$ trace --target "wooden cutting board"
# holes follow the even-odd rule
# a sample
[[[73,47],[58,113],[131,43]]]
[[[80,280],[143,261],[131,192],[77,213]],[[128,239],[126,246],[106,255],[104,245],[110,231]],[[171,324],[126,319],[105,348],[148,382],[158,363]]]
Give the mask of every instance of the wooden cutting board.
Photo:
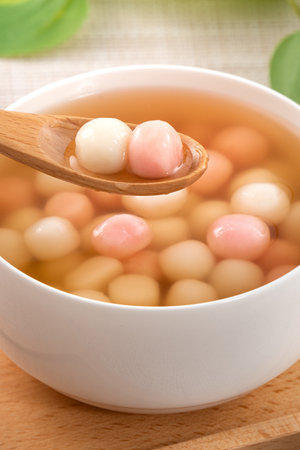
[[[159,449],[178,450],[226,450],[230,449],[277,450],[300,450],[300,361],[283,374],[262,387],[243,397],[222,405],[203,410],[186,413],[159,415],[138,415],[113,412],[89,406],[63,396],[34,379],[15,366],[4,354],[0,352],[0,450],[22,449],[38,450],[42,449],[133,450]]]

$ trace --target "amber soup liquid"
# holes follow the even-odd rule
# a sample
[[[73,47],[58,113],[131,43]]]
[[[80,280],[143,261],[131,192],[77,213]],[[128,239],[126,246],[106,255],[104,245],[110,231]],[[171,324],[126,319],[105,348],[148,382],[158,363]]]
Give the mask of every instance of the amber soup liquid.
[[[139,123],[149,120],[164,120],[170,123],[177,131],[189,135],[201,143],[204,147],[209,149],[209,143],[212,137],[220,130],[228,126],[247,125],[259,131],[272,142],[272,152],[265,164],[260,165],[269,169],[283,177],[291,191],[294,201],[300,198],[300,135],[296,135],[285,127],[274,117],[267,116],[244,104],[224,98],[186,89],[146,88],[134,88],[124,90],[116,90],[105,92],[91,96],[83,97],[62,104],[58,104],[51,110],[47,110],[48,113],[62,114],[87,117],[114,117],[126,122]],[[225,189],[223,197],[228,198]]]
[[[255,128],[268,138],[272,144],[272,153],[268,160],[263,166],[271,169],[285,178],[293,192],[293,199],[299,198],[300,192],[300,135],[296,135],[281,124],[274,113],[274,117],[266,116],[260,112],[240,102],[233,101],[228,99],[186,89],[156,88],[134,88],[123,90],[114,90],[76,99],[62,104],[58,104],[46,113],[62,114],[86,117],[114,117],[126,122],[137,123],[149,120],[165,120],[180,132],[189,135],[208,148],[210,139],[221,129],[228,126],[246,125]]]
[[[267,116],[239,102],[186,89],[144,88],[131,89],[110,91],[91,96],[78,98],[63,104],[58,104],[50,110],[43,112],[88,117],[115,117],[127,122],[136,123],[156,119],[165,120],[174,126],[177,130],[194,138],[209,150],[209,142],[218,131],[228,126],[246,125],[259,131],[271,141],[272,152],[266,161],[259,166],[269,169],[280,178],[288,188],[291,194],[292,202],[298,201],[300,197],[300,138],[287,128],[282,126],[274,113],[274,117]],[[223,189],[208,199],[230,200],[228,189],[230,182],[238,174],[237,170]],[[163,282],[161,285],[162,299],[170,284]],[[280,238],[280,226],[272,233]],[[40,277],[28,269],[27,273],[38,278]],[[60,287],[60,282],[52,284]],[[46,278],[40,278],[42,282]],[[190,239],[194,239],[191,234]],[[26,272],[26,268],[22,269]]]

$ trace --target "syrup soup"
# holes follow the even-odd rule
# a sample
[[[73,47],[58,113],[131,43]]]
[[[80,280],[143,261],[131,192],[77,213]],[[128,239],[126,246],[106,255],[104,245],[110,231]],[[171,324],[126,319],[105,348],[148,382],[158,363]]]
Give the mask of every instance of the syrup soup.
[[[151,120],[162,120],[171,124],[175,129],[196,139],[206,148],[209,154],[209,166],[204,175],[189,188],[166,195],[142,197],[117,195],[88,190],[48,176],[1,156],[0,163],[0,255],[21,270],[40,281],[62,290],[98,301],[145,306],[170,306],[212,301],[249,291],[272,281],[297,267],[300,261],[300,139],[277,122],[275,118],[267,117],[241,104],[193,91],[152,88],[109,92],[75,100],[46,112],[93,117],[116,118],[125,122],[139,123]]]

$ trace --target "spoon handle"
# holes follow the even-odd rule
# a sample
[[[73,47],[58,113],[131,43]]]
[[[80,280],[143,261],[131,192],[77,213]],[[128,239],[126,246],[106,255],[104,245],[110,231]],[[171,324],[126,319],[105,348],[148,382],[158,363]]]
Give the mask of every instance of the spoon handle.
[[[12,111],[0,110],[0,154],[4,155],[36,169],[41,170],[55,176],[58,165],[64,166],[64,152],[62,151],[75,136],[78,130],[78,123],[74,123],[69,118],[49,115],[24,113]],[[83,118],[83,122],[87,120]]]
[[[0,110],[0,153],[17,160],[26,164],[26,155],[30,156],[37,153],[38,141],[39,131],[46,121],[42,116],[32,114]]]

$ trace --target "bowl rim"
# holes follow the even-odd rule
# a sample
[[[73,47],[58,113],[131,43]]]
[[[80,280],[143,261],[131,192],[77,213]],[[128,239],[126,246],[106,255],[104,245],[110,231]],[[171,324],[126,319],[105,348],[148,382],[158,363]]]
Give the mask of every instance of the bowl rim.
[[[84,72],[61,79],[44,85],[28,93],[16,100],[5,108],[7,110],[13,110],[44,93],[50,92],[54,89],[65,86],[67,84],[77,83],[82,80],[87,80],[102,75],[106,75],[124,72],[143,71],[143,70],[152,71],[162,70],[167,71],[179,71],[189,73],[199,73],[218,78],[235,81],[240,84],[247,85],[266,93],[296,108],[300,113],[300,105],[296,103],[296,102],[270,87],[237,75],[217,70],[186,65],[152,64],[140,64],[138,65],[126,65],[111,67]]]
[[[49,292],[59,293],[60,297],[64,297],[68,301],[73,301],[81,303],[88,303],[92,305],[98,305],[102,307],[109,308],[113,307],[118,309],[142,311],[144,310],[159,311],[159,315],[163,311],[175,311],[184,309],[213,308],[221,304],[223,305],[244,302],[249,297],[249,293],[255,295],[256,292],[263,294],[275,289],[284,281],[289,282],[287,280],[296,278],[298,273],[300,280],[300,265],[279,278],[274,280],[271,282],[246,292],[232,296],[211,301],[200,303],[182,305],[172,306],[142,306],[121,304],[90,299],[88,298],[79,296],[59,289],[42,282],[28,275],[8,262],[2,257],[0,257],[0,271],[2,264],[26,282],[31,283],[41,290],[45,290]]]
[[[280,101],[293,108],[300,114],[300,105],[282,94],[270,88],[259,83],[240,76],[216,70],[186,65],[152,64],[142,65],[126,65],[100,69],[81,73],[58,80],[47,84],[27,94],[16,100],[7,107],[6,110],[17,110],[28,102],[55,89],[59,88],[82,81],[86,81],[95,77],[127,72],[148,71],[156,71],[160,70],[173,72],[176,71],[206,75],[218,79],[223,79],[239,83],[241,85],[247,86],[278,99]],[[33,283],[37,288],[57,293],[68,301],[73,301],[81,303],[96,305],[99,307],[141,311],[150,311],[165,312],[176,311],[185,309],[212,308],[217,307],[221,304],[239,303],[245,301],[249,294],[258,292],[263,293],[276,288],[278,284],[282,283],[282,280],[287,281],[299,275],[300,279],[300,265],[278,279],[250,291],[240,294],[208,302],[174,306],[145,306],[127,305],[97,301],[72,294],[53,287],[31,277],[0,257],[0,269],[2,264],[3,265],[27,282]]]

